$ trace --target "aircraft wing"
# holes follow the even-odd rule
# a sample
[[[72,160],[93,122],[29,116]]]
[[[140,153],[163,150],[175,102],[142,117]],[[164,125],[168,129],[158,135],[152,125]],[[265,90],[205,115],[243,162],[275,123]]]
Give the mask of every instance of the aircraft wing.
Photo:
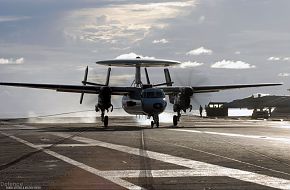
[[[259,87],[273,86],[282,85],[281,83],[262,83],[258,84],[247,84],[229,85],[221,85],[215,86],[211,85],[207,86],[189,86],[193,91],[193,93],[204,93],[213,92],[217,92],[221,90],[236,89],[242,88]],[[186,88],[186,86],[169,86],[165,87],[159,87],[167,94],[175,94],[181,92],[182,88]]]
[[[12,83],[0,82],[0,85],[5,86],[22,87],[39,89],[43,89],[54,90],[60,92],[82,93],[97,94],[101,91],[100,90],[101,86],[94,86],[74,85],[69,85],[49,84],[43,84],[23,83]],[[135,90],[135,88],[133,87],[112,87],[110,86],[113,95],[123,95]]]

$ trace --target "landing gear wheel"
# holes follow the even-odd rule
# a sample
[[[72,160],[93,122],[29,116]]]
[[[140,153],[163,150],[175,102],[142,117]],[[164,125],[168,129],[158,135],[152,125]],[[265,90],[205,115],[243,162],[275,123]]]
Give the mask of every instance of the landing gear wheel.
[[[173,126],[177,126],[178,122],[178,117],[179,116],[175,115],[173,117]]]
[[[151,128],[155,127],[154,126],[154,122],[152,120],[151,122]]]
[[[109,120],[108,116],[105,116],[104,119],[104,127],[107,128],[108,126],[108,118]]]
[[[159,128],[159,121],[156,122],[156,127]]]

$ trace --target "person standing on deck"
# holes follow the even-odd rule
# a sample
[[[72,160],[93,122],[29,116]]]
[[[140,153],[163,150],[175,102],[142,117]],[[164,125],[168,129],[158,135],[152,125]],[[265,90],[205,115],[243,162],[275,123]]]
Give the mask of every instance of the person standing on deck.
[[[199,111],[200,113],[200,117],[202,117],[202,115],[203,109],[201,105],[200,104]]]

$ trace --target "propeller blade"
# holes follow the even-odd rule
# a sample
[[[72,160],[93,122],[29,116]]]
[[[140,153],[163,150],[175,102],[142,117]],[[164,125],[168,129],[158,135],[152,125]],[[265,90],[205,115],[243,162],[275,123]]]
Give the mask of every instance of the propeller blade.
[[[80,102],[80,104],[82,104],[84,96],[84,93],[81,93]]]
[[[85,71],[84,80],[83,79],[82,83],[85,87],[87,83],[88,73],[88,66],[87,66]],[[80,104],[82,104],[84,96],[84,93],[81,93],[80,102]]]
[[[86,85],[88,74],[88,66],[87,66],[85,71],[84,80],[82,81],[83,85]]]
[[[105,86],[108,86],[109,84],[110,79],[111,67],[109,67],[107,72],[107,76]]]

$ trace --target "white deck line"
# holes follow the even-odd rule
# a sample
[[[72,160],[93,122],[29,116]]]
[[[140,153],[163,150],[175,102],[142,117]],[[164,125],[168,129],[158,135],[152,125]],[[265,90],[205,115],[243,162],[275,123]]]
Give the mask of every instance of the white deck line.
[[[203,131],[187,129],[167,129],[169,130],[182,132],[193,133],[209,134],[214,135],[228,136],[233,137],[249,138],[263,140],[270,140],[279,141],[287,143],[290,143],[290,139],[286,138],[272,137],[265,136],[251,135],[247,135],[231,133],[212,132],[210,131]]]

